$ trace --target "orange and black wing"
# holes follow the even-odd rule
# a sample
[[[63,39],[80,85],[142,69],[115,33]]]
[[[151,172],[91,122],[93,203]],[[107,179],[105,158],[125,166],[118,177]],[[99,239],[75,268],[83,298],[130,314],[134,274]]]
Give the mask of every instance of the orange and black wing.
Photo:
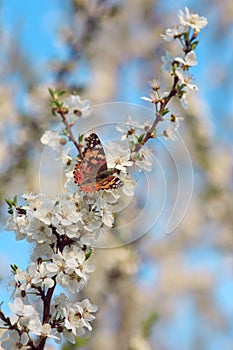
[[[99,190],[108,189],[115,189],[124,185],[121,180],[113,175],[113,172],[108,170],[107,167],[106,156],[103,147],[99,138],[94,132],[85,139],[86,143],[85,147],[83,151],[82,158],[78,159],[73,172],[75,181],[80,187],[83,192],[94,192]]]

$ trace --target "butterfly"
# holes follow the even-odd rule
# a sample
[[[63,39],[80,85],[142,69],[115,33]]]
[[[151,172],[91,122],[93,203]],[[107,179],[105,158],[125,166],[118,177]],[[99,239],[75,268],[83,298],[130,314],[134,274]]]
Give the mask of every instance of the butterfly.
[[[101,190],[108,189],[115,189],[119,188],[123,186],[123,182],[117,177],[114,174],[115,171],[107,168],[107,164],[106,157],[103,147],[99,138],[95,133],[91,133],[88,137],[85,138],[86,144],[82,153],[82,157],[79,158],[74,168],[73,174],[75,183],[79,184],[81,191],[89,193],[94,192]]]

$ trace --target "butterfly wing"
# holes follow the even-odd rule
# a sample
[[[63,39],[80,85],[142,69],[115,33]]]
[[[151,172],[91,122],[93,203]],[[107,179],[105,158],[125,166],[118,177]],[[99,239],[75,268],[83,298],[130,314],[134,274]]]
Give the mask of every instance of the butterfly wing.
[[[76,183],[78,183],[82,191],[87,192],[93,192],[104,189],[115,189],[124,185],[121,180],[113,175],[113,171],[109,171],[107,168],[106,156],[103,147],[99,138],[94,132],[85,139],[86,143],[85,147],[83,151],[82,158],[80,158],[75,166],[73,174]]]

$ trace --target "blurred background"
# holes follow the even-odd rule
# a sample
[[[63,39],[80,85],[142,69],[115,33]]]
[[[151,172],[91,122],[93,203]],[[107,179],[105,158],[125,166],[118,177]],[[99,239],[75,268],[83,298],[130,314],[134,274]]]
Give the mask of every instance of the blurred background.
[[[88,98],[92,105],[113,101],[145,104],[139,97],[147,95],[149,88],[145,81],[154,77],[161,77],[164,88],[168,82],[166,75],[161,73],[161,57],[166,49],[171,50],[175,47],[163,41],[160,35],[165,29],[179,23],[175,13],[186,6],[208,19],[209,25],[200,33],[197,51],[198,66],[191,69],[200,91],[189,98],[189,109],[179,111],[184,120],[181,132],[190,153],[194,169],[194,189],[190,208],[181,225],[170,235],[156,235],[161,228],[156,225],[143,237],[130,245],[113,249],[96,249],[94,257],[96,269],[83,293],[99,306],[93,333],[79,341],[75,346],[63,345],[63,349],[108,350],[208,350],[233,350],[233,280],[232,169],[233,57],[233,4],[231,0],[195,0],[171,2],[167,0],[99,0],[35,1],[1,0],[0,5],[0,61],[0,109],[0,193],[2,204],[1,210],[0,257],[1,298],[4,302],[3,310],[8,310],[7,305],[11,292],[7,287],[10,274],[9,265],[14,263],[23,269],[28,265],[31,247],[22,241],[15,242],[14,233],[3,231],[8,214],[3,198],[23,194],[27,190],[35,192],[39,191],[38,170],[43,146],[40,142],[40,137],[46,129],[53,129],[56,125],[50,115],[48,87],[64,88],[70,92],[77,92],[83,98]],[[53,183],[53,177],[47,180],[50,187]],[[50,343],[52,349],[62,349]],[[167,174],[172,171],[168,165]]]

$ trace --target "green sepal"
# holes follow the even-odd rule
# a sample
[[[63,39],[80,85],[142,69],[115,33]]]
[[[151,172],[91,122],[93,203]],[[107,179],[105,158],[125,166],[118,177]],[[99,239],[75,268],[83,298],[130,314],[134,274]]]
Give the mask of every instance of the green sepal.
[[[90,250],[85,251],[85,259],[88,260],[91,256],[93,253],[93,249],[91,248],[88,249]]]
[[[155,311],[156,312],[152,312],[149,316],[142,324],[142,333],[144,337],[144,338],[148,339],[150,336],[152,332],[152,328],[155,323],[158,319],[159,317],[157,312]]]
[[[165,115],[170,112],[168,108],[165,108],[161,113],[162,117]]]
[[[60,97],[66,93],[66,90],[62,90],[58,92],[57,93],[59,97]]]
[[[5,202],[8,204],[8,212],[9,214],[13,214],[13,207],[16,207],[17,205],[17,195],[15,195],[12,201],[10,198],[5,198]]]
[[[17,206],[17,195],[15,195],[12,203],[13,203],[14,206]]]
[[[83,143],[82,142],[84,138],[84,134],[80,134],[82,135],[79,135],[78,139],[79,143]]]
[[[141,143],[145,135],[146,134],[141,134],[138,138],[138,143]]]
[[[199,43],[199,41],[196,41],[192,43],[191,46],[191,50],[195,50],[195,49]]]
[[[54,99],[55,90],[54,92],[53,89],[49,87],[48,90],[52,98]]]

